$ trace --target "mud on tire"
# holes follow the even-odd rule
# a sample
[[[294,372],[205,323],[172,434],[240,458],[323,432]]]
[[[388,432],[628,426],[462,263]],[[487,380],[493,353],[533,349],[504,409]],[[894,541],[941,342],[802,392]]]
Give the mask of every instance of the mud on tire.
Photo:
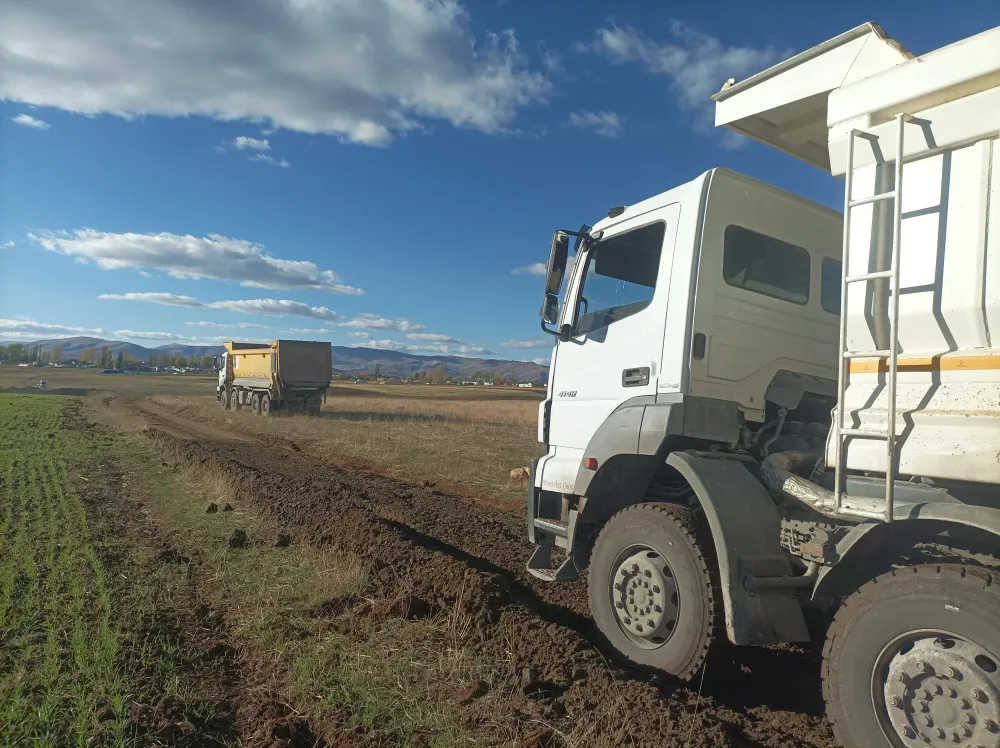
[[[696,512],[682,506],[658,503],[643,503],[626,508],[610,519],[600,532],[594,547],[589,569],[588,590],[591,613],[599,629],[613,647],[634,663],[666,672],[686,680],[694,675],[707,657],[718,623],[718,595],[706,554],[706,533]],[[639,618],[630,617],[636,610]],[[656,591],[662,586],[664,595]]]
[[[823,655],[823,694],[838,743],[847,748],[947,744],[955,746],[996,745],[1000,728],[996,686],[1000,652],[1000,580],[995,572],[957,565],[922,565],[898,569],[877,577],[844,600],[828,632]]]

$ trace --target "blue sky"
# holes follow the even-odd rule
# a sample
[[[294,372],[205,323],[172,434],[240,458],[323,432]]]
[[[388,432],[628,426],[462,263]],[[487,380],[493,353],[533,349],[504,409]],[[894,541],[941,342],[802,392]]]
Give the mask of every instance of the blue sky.
[[[841,183],[810,166],[713,129],[710,96],[729,77],[741,78],[870,19],[918,55],[1000,24],[1000,5],[990,1],[951,4],[947,13],[931,2],[818,4],[804,22],[801,2],[740,3],[566,2],[527,0],[245,0],[236,14],[204,0],[5,0],[0,15],[0,340],[90,334],[154,345],[177,340],[208,344],[224,339],[313,338],[340,344],[521,359],[546,359],[552,342],[537,330],[542,278],[524,269],[544,260],[552,230],[596,222],[611,206],[633,203],[691,179],[713,166],[727,166],[833,206],[841,204]]]

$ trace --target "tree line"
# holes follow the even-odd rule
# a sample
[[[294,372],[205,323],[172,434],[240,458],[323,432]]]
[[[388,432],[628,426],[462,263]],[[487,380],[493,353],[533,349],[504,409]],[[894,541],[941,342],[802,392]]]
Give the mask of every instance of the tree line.
[[[149,354],[143,361],[125,351],[112,352],[107,345],[82,351],[77,359],[64,357],[60,346],[55,346],[47,351],[43,351],[40,345],[27,345],[15,343],[5,346],[0,346],[0,361],[15,363],[53,363],[77,361],[81,364],[94,364],[103,369],[136,369],[142,364],[152,367],[182,367],[208,369],[213,368],[213,356],[188,356],[164,354]]]

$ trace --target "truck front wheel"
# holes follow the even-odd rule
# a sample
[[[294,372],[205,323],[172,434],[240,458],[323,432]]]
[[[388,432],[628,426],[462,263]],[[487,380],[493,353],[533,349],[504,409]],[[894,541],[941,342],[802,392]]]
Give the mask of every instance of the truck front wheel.
[[[700,530],[698,515],[688,508],[669,504],[647,503],[628,507],[611,518],[601,531],[595,544],[590,564],[588,587],[590,608],[597,626],[613,647],[633,662],[672,674],[683,679],[690,679],[703,663],[711,645],[716,624],[718,597],[715,592],[704,552],[698,541]]]
[[[228,410],[230,406],[228,393],[226,389],[222,389],[219,394],[219,401],[221,406],[223,410]]]
[[[1000,576],[971,566],[925,565],[898,569],[876,578],[844,601],[828,633],[823,662],[823,686],[827,710],[839,743],[845,746],[926,746],[958,748],[999,745],[1000,737]]]

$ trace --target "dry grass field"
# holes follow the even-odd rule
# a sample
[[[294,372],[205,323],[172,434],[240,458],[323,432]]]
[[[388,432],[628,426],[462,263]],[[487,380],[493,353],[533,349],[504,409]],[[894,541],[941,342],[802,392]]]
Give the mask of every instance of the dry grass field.
[[[103,375],[93,370],[24,368],[5,366],[0,368],[0,388],[29,387],[44,378],[49,389],[69,388],[112,392],[127,398],[141,397],[181,415],[225,429],[263,434],[293,442],[301,449],[313,455],[397,477],[433,482],[456,493],[503,502],[523,500],[524,486],[510,483],[510,469],[526,466],[542,450],[536,439],[537,413],[543,390],[422,385],[369,385],[337,384],[330,389],[320,419],[292,415],[259,418],[248,411],[223,411],[215,400],[215,378],[166,375]]]

